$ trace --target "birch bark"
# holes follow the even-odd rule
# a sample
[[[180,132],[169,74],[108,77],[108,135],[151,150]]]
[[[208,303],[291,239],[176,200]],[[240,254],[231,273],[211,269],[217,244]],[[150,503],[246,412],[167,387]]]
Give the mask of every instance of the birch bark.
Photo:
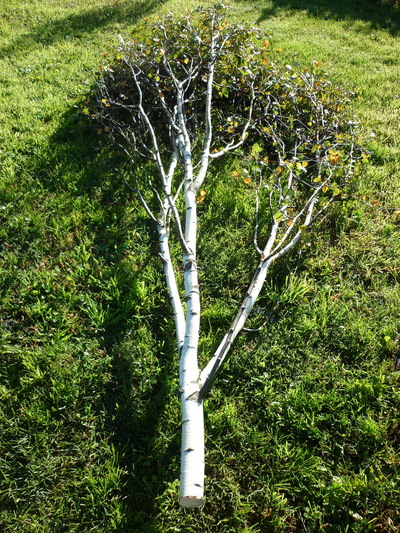
[[[165,226],[162,222],[158,222],[157,227],[159,237],[160,255],[164,268],[164,274],[168,292],[173,310],[174,314],[174,317],[178,350],[181,351],[184,342],[185,330],[185,316],[176,281],[176,278],[170,254],[168,233]]]
[[[200,297],[197,264],[197,216],[196,187],[194,183],[192,159],[190,138],[187,131],[184,114],[184,93],[180,84],[178,92],[177,109],[180,132],[178,140],[184,167],[185,227],[185,247],[183,255],[183,262],[186,308],[186,323],[185,336],[180,358],[180,388],[182,411],[181,477],[180,482],[180,505],[190,508],[202,506],[204,502],[204,423],[203,402],[199,400],[199,389],[198,345],[200,330]]]
[[[195,192],[191,182],[186,193],[186,243],[190,253],[183,256],[184,279],[186,300],[186,328],[185,337],[180,359],[180,384],[182,411],[182,437],[181,460],[180,502],[183,507],[197,507],[203,505],[204,501],[204,426],[203,403],[199,398],[200,389],[198,359],[197,353],[200,328],[200,299],[196,255],[196,235],[197,221]]]

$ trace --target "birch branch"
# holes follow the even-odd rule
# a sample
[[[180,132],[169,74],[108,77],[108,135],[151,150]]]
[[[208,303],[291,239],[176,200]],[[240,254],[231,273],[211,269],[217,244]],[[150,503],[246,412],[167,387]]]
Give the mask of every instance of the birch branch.
[[[211,386],[212,381],[224,362],[237,336],[243,328],[245,323],[251,312],[264,284],[268,270],[273,263],[292,249],[301,237],[301,231],[298,231],[289,243],[277,253],[269,253],[274,243],[279,225],[276,221],[274,221],[270,236],[261,259],[238,312],[232,324],[215,353],[199,376],[200,388],[200,398],[204,399]],[[307,215],[304,223],[307,227],[311,221],[316,199],[315,197],[308,205]]]

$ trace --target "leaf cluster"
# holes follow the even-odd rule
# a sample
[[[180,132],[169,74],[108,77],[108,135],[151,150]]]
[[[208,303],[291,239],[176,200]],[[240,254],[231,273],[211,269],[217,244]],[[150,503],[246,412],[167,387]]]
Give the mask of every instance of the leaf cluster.
[[[151,128],[155,130],[161,155],[167,161],[176,148],[170,119],[176,117],[177,91],[182,90],[184,95],[185,126],[191,138],[192,150],[200,160],[205,136],[211,131],[211,157],[229,152],[235,174],[247,184],[255,183],[259,195],[263,191],[268,211],[272,210],[290,226],[306,200],[318,190],[320,210],[324,210],[333,200],[342,199],[358,168],[369,157],[358,144],[359,125],[350,112],[352,96],[333,84],[321,69],[321,63],[315,61],[308,70],[281,64],[274,57],[269,37],[262,31],[247,24],[230,25],[225,18],[225,8],[220,6],[212,9],[200,9],[189,17],[177,19],[171,15],[148,28],[142,28],[128,44],[122,39],[114,62],[103,68],[93,116],[104,124],[113,144],[123,151],[135,165],[144,159],[152,160],[151,145]],[[212,90],[212,104],[210,116],[206,112],[207,94]],[[212,87],[208,86],[211,68],[214,74]],[[139,107],[145,108],[148,120],[144,120]],[[240,143],[238,150],[227,149]]]

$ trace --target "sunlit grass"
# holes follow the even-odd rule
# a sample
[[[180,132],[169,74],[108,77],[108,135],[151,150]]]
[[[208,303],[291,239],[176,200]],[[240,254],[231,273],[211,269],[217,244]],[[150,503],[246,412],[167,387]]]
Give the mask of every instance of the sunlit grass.
[[[81,113],[102,63],[118,42],[118,34],[129,35],[137,21],[171,11],[181,15],[198,3],[173,0],[162,2],[0,0],[0,157],[0,291],[0,529],[10,533],[137,532],[330,532],[398,531],[400,527],[399,430],[399,374],[393,371],[399,330],[400,221],[399,70],[399,11],[368,0],[359,3],[285,0],[262,2],[235,1],[230,17],[256,22],[272,35],[276,56],[286,63],[320,61],[333,80],[356,93],[355,107],[372,151],[372,164],[362,177],[357,195],[317,228],[314,245],[275,267],[249,326],[262,331],[242,335],[206,402],[207,466],[207,506],[199,513],[188,513],[177,505],[180,418],[174,333],[152,231],[136,201],[110,169],[96,133],[87,129]],[[250,205],[216,188],[208,191],[201,223],[207,237],[200,239],[204,316],[201,357],[206,359],[231,318],[250,273],[252,235],[243,234],[252,227]]]

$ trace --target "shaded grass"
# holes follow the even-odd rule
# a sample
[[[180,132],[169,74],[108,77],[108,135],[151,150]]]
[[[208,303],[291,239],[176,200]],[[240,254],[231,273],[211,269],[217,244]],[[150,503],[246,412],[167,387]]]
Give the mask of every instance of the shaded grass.
[[[364,24],[364,31],[381,29],[386,30],[395,35],[397,34],[400,28],[400,10],[396,2],[390,1],[362,0],[350,3],[343,0],[337,0],[330,2],[323,0],[312,0],[305,2],[298,0],[273,0],[269,2],[266,2],[267,6],[263,7],[259,22],[271,17],[279,16],[286,11],[298,11],[305,12],[308,16],[321,20],[332,20],[341,22],[354,23],[362,21]]]
[[[97,35],[105,29],[111,34],[128,21],[133,24],[138,20],[150,13],[161,4],[163,0],[156,0],[144,2],[140,0],[131,2],[117,0],[102,5],[97,2],[86,2],[77,13],[76,4],[61,4],[57,6],[44,6],[37,2],[25,3],[10,5],[3,11],[3,18],[8,22],[10,31],[15,24],[22,25],[26,30],[21,34],[15,35],[12,31],[8,32],[9,43],[0,49],[0,57],[12,56],[17,59],[25,53],[50,47],[56,46],[63,42],[93,39],[93,35]]]
[[[314,248],[305,248],[275,267],[249,326],[266,325],[260,334],[243,334],[206,403],[207,463],[207,507],[195,514],[177,507],[180,420],[174,335],[151,229],[136,201],[110,170],[96,133],[87,130],[80,114],[97,68],[117,41],[117,32],[128,33],[140,16],[152,16],[156,3],[106,2],[28,2],[3,3],[0,106],[2,111],[0,189],[1,243],[0,402],[0,529],[9,532],[117,531],[174,532],[399,531],[399,374],[392,371],[399,330],[399,227],[398,60],[397,13],[384,7],[368,11],[369,2],[350,4],[311,2],[236,3],[232,17],[256,20],[272,33],[283,62],[322,60],[328,72],[359,93],[355,106],[365,125],[366,135],[374,131],[373,164],[362,178],[358,196],[319,226]],[[250,275],[253,207],[244,189],[228,195],[217,175],[208,190],[201,222],[202,280],[204,312],[201,358],[206,359],[229,321]],[[159,11],[184,10],[181,1],[159,2]]]

